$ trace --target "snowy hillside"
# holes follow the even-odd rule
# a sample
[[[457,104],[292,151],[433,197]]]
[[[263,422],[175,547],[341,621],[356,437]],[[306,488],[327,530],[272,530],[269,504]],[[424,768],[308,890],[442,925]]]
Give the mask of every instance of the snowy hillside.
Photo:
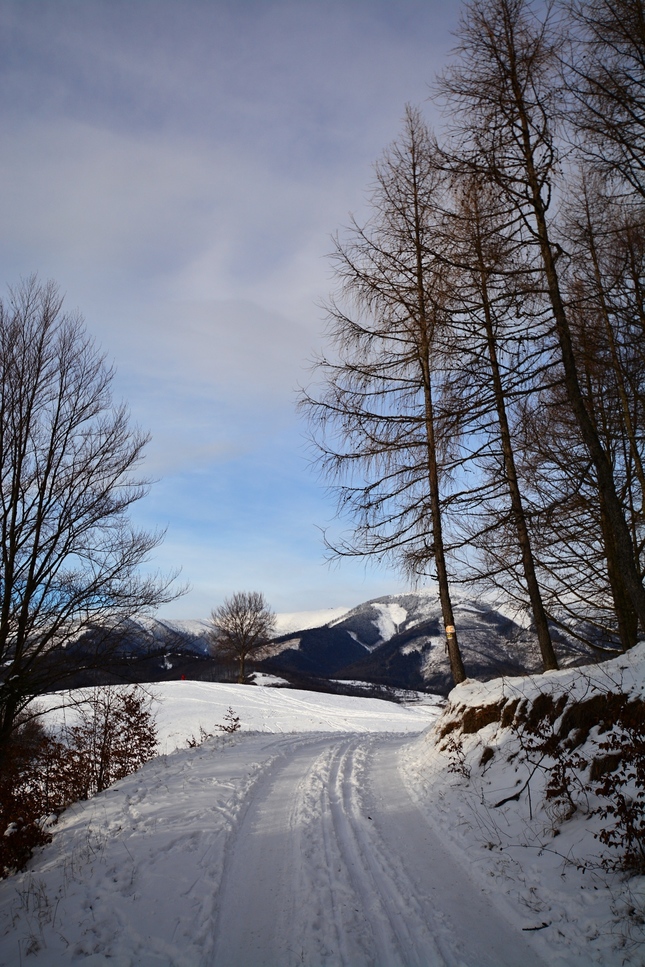
[[[156,687],[164,699],[159,713],[162,747],[171,750],[202,725],[209,730],[232,705],[242,721],[241,733],[216,736],[199,748],[164,754],[89,802],[77,804],[60,818],[52,844],[34,857],[28,871],[0,883],[0,966],[85,964],[124,967],[294,967],[298,964],[393,967],[570,967],[642,965],[645,879],[605,873],[599,863],[598,821],[582,793],[575,813],[558,815],[543,799],[545,776],[521,757],[521,737],[513,723],[527,723],[536,708],[560,709],[551,727],[566,732],[563,696],[569,710],[622,691],[630,703],[645,697],[645,649],[641,648],[582,677],[570,670],[532,678],[465,684],[454,690],[443,714],[437,709],[256,687],[180,682]],[[593,756],[602,737],[591,725],[576,750]]]
[[[279,636],[330,624],[340,619],[347,613],[349,608],[330,608],[312,611],[281,613],[276,613],[276,620],[275,635]]]
[[[369,698],[357,698],[251,685],[178,681],[149,685],[146,690],[155,697],[154,711],[158,729],[159,752],[165,754],[186,747],[186,740],[192,736],[199,737],[201,728],[208,733],[216,733],[218,725],[224,723],[227,711],[230,707],[240,717],[241,729],[245,732],[287,733],[292,732],[419,732],[437,719],[440,697],[424,696],[424,702],[406,706]],[[80,691],[42,697],[39,701],[40,706],[53,709],[42,719],[47,726],[53,727],[64,719],[73,720],[75,701]]]

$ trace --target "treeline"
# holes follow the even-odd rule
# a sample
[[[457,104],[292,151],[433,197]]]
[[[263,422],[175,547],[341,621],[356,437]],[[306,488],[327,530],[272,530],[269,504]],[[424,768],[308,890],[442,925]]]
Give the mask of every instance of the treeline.
[[[316,383],[301,396],[311,422],[319,465],[355,525],[347,540],[330,544],[333,554],[391,558],[413,576],[437,575],[453,678],[465,678],[449,591],[456,579],[498,589],[532,615],[545,669],[558,667],[549,627],[557,625],[606,649],[630,649],[644,630],[643,543],[645,376],[645,10],[642,0],[595,0],[535,5],[523,0],[475,0],[464,5],[455,56],[436,84],[446,123],[441,139],[431,133],[417,108],[407,108],[402,134],[376,165],[368,220],[351,224],[336,240],[332,259],[338,290],[329,302],[329,352],[315,360]]]

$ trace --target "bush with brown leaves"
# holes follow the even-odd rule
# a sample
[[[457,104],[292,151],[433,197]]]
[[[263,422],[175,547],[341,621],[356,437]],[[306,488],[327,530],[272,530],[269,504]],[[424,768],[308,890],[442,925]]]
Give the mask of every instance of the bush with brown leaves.
[[[49,829],[63,810],[74,802],[89,798],[137,769],[156,754],[157,734],[149,696],[140,686],[119,688],[97,688],[88,693],[78,707],[75,722],[64,728],[58,736],[44,728],[37,718],[26,719],[18,725],[7,747],[0,772],[0,878],[22,869],[35,849],[51,840]]]

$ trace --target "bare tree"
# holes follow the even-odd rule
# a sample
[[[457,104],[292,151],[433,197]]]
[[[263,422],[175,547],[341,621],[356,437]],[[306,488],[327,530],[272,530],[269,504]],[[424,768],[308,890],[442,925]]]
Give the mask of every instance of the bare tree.
[[[608,454],[618,495],[629,527],[633,556],[642,577],[644,544],[643,515],[643,411],[645,374],[641,325],[642,305],[632,274],[642,277],[642,246],[638,246],[642,217],[637,206],[608,198],[586,179],[579,186],[569,183],[566,230],[569,267],[563,283],[580,383],[586,407]],[[598,490],[597,478],[562,384],[557,382],[542,388],[527,412],[523,451],[534,502],[533,512],[542,571],[548,576],[545,588],[552,618],[567,624],[569,632],[584,625],[598,629],[606,646],[628,648],[637,642],[638,620],[630,602]]]
[[[552,320],[552,333],[544,350],[556,351],[552,379],[560,379],[593,473],[599,510],[605,523],[603,534],[608,565],[612,567],[625,591],[625,601],[615,603],[635,613],[641,629],[645,630],[645,591],[633,551],[633,544],[609,449],[585,400],[584,373],[577,357],[572,318],[563,281],[567,261],[553,208],[559,176],[557,119],[560,107],[561,33],[550,20],[551,4],[547,4],[545,18],[539,19],[528,0],[473,0],[466,4],[460,32],[460,58],[444,77],[442,89],[461,126],[461,153],[474,172],[497,187],[522,221],[526,258],[532,260],[534,269],[534,291]]]
[[[0,712],[0,753],[6,743],[18,716],[32,698],[80,671],[110,660],[110,642],[124,621],[173,598],[169,578],[140,575],[139,570],[163,535],[134,529],[127,518],[130,507],[147,493],[147,483],[134,475],[148,437],[130,426],[126,407],[113,405],[110,391],[113,374],[87,334],[81,318],[62,311],[62,299],[54,283],[41,284],[34,276],[11,291],[9,301],[0,302]],[[92,648],[79,645],[84,631],[92,628]]]
[[[572,15],[574,34],[571,56],[566,58],[568,88],[574,98],[575,110],[572,115],[580,136],[577,144],[593,166],[614,181],[618,178],[645,199],[645,5],[642,0],[569,0],[565,4]]]
[[[363,227],[353,222],[346,240],[337,240],[333,259],[339,294],[329,305],[331,357],[317,360],[314,368],[321,385],[303,393],[302,402],[310,417],[315,448],[325,476],[338,484],[339,506],[351,515],[355,524],[351,540],[333,548],[335,554],[391,558],[413,573],[430,562],[435,568],[453,680],[458,683],[465,679],[451,599],[444,520],[453,497],[451,480],[460,463],[459,443],[464,415],[452,375],[454,360],[447,344],[450,334],[446,273],[451,269],[434,251],[441,240],[441,199],[445,180],[435,161],[432,140],[418,110],[407,107],[402,138],[389,148],[376,168],[376,181],[371,199],[372,218]]]
[[[247,660],[253,656],[258,654],[269,645],[275,629],[275,616],[261,592],[236,592],[212,612],[211,651],[214,656],[238,662],[238,683],[243,684],[245,680],[245,669]]]
[[[475,177],[457,170],[455,207],[449,218],[452,259],[460,261],[460,271],[456,274],[454,298],[462,320],[456,324],[466,345],[464,355],[469,353],[472,359],[468,373],[474,429],[482,441],[477,462],[489,484],[478,496],[479,509],[467,515],[471,546],[479,546],[489,564],[488,575],[498,574],[500,564],[518,574],[528,597],[545,670],[558,668],[541,593],[516,461],[511,414],[518,398],[522,398],[536,378],[536,351],[528,348],[538,340],[526,318],[518,317],[518,296],[525,274],[513,229],[513,213],[500,203],[499,194]],[[494,546],[496,533],[502,535],[503,555]],[[518,549],[520,561],[511,550],[509,545]]]

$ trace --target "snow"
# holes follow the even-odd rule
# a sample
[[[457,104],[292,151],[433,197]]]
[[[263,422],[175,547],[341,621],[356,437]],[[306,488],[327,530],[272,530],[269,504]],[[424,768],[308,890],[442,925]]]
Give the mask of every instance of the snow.
[[[162,621],[154,618],[139,617],[137,620],[142,626],[154,630],[161,626],[172,631],[173,630],[199,638],[207,636],[212,628],[212,622],[207,619],[166,619]]]
[[[289,682],[287,680],[272,674],[261,672],[252,672],[250,677],[253,683],[259,686],[289,686]]]
[[[374,607],[380,614],[377,624],[382,641],[389,641],[398,631],[399,626],[406,620],[408,614],[405,608],[395,602],[389,603],[384,603],[374,602]]]
[[[321,627],[333,621],[339,620],[349,612],[350,608],[330,608],[314,611],[276,613],[275,635],[280,636],[294,632]]]
[[[565,694],[572,698],[583,699],[593,692],[612,690],[626,690],[634,697],[645,698],[645,642],[613,660],[585,667],[585,674],[580,674],[580,668],[571,668],[549,673],[550,690],[555,694]],[[543,688],[544,679],[543,675],[528,675],[523,677],[503,678],[485,683],[469,680],[459,685],[453,693],[454,701],[474,707],[507,699],[511,697],[534,698]]]
[[[436,735],[426,733],[405,746],[404,777],[411,795],[419,802],[433,805],[425,816],[454,854],[466,858],[473,885],[487,890],[495,882],[495,903],[527,931],[535,931],[535,947],[553,967],[586,967],[595,963],[607,967],[645,964],[645,877],[624,878],[620,873],[609,874],[600,864],[604,848],[593,836],[601,829],[601,820],[592,814],[593,798],[591,790],[580,787],[576,812],[568,819],[542,797],[547,773],[530,765],[521,755],[521,740],[516,731],[493,722],[473,734],[463,735],[461,755],[439,752]],[[479,709],[519,698],[533,700],[546,689],[556,699],[566,694],[569,705],[603,693],[626,694],[632,700],[645,697],[645,642],[621,657],[594,666],[520,678],[505,678],[485,683],[467,681],[455,688],[449,697],[453,709]],[[589,758],[605,736],[593,728],[583,748]],[[518,800],[495,806],[524,788],[528,780],[528,787]],[[482,767],[481,754],[487,746],[495,755]]]
[[[156,701],[154,706],[160,754],[168,754],[186,746],[186,740],[193,736],[198,737],[201,729],[214,735],[230,707],[239,715],[242,730],[277,733],[304,732],[353,732],[362,733],[387,731],[418,733],[436,720],[439,711],[435,706],[416,704],[405,706],[379,699],[322,694],[308,691],[245,685],[201,682],[185,680],[147,685],[147,690]],[[73,716],[80,692],[64,692],[41,699],[39,705],[53,709],[43,717],[44,724],[52,726]]]
[[[563,824],[556,841],[544,831],[546,817],[535,796],[531,821],[525,797],[496,811],[490,804],[518,780],[506,757],[515,740],[511,731],[493,724],[463,740],[470,780],[457,770],[432,727],[441,711],[437,706],[399,706],[382,701],[251,686],[176,682],[150,687],[162,698],[158,714],[162,755],[89,802],[77,804],[59,818],[52,844],[34,856],[27,871],[0,883],[0,967],[82,964],[92,967],[296,967],[364,967],[579,967],[642,964],[643,947],[631,945],[625,933],[632,921],[623,914],[628,885],[597,870],[580,871],[575,864],[598,848],[583,814]],[[528,694],[551,681],[554,688],[586,688],[573,671],[532,679],[463,684],[451,693],[451,706],[493,703],[514,688]],[[596,681],[613,680],[643,690],[645,654],[640,648],[621,660],[592,669]],[[242,732],[218,734],[197,749],[181,748],[200,726],[211,732],[231,706],[240,717]],[[477,768],[483,743],[495,744],[496,755],[484,771]],[[632,902],[644,904],[634,896],[645,884],[631,880]]]

